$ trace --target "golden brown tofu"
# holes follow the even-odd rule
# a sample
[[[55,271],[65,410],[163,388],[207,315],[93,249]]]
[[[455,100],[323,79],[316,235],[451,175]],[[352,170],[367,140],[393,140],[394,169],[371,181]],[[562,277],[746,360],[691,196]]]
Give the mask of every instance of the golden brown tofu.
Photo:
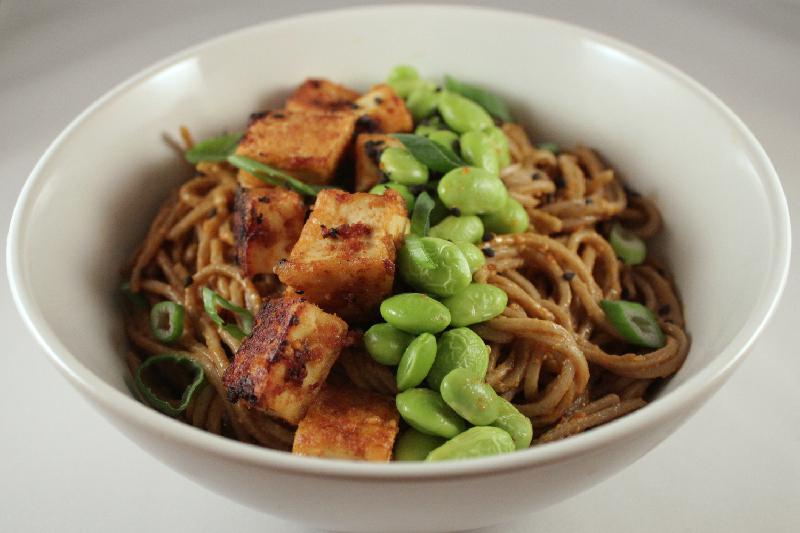
[[[304,416],[309,406],[320,391],[345,342],[348,328],[347,324],[336,316],[326,313],[303,298],[293,297],[283,297],[269,300],[258,314],[252,335],[243,341],[231,364],[225,372],[223,380],[230,402],[244,401],[249,407],[258,409],[296,425]]]
[[[247,276],[271,273],[279,260],[287,257],[300,235],[305,219],[306,207],[300,195],[293,191],[276,187],[260,187],[248,189],[238,189],[236,198],[234,218],[234,230],[236,237],[238,264]]]
[[[385,134],[363,133],[356,136],[355,147],[355,187],[356,191],[367,191],[380,182],[382,177],[382,172],[379,167],[379,163],[380,155],[384,148],[392,146],[400,147],[403,144],[397,139]]]
[[[300,85],[288,99],[285,106],[287,110],[327,110],[331,111],[342,110],[351,110],[355,108],[354,101],[360,96],[357,92],[348,88],[325,79],[310,78]]]
[[[327,385],[311,406],[307,414],[299,424],[294,440],[292,453],[300,455],[357,460],[378,461],[386,462],[390,460],[393,446],[399,427],[399,417],[393,398],[364,390]]]
[[[280,110],[257,115],[252,120],[236,151],[237,155],[248,157],[289,172],[300,179],[309,183],[322,184],[328,183],[334,176],[336,170],[349,145],[353,135],[356,117],[352,112],[332,112],[311,110],[299,111]]]
[[[354,102],[358,105],[359,121],[359,126],[363,128],[362,131],[367,131],[388,133],[401,132],[410,132],[413,128],[413,119],[404,102],[388,84],[380,84],[372,87],[369,92],[365,93]]]
[[[402,241],[408,222],[404,200],[396,191],[388,190],[383,196],[364,193],[348,193],[334,188],[319,193],[311,215],[307,221],[287,261],[280,262],[275,270],[281,281],[289,287],[288,291],[301,289],[307,298],[327,311],[336,313],[347,320],[364,321],[373,318],[379,304],[391,291],[394,278],[396,249]]]

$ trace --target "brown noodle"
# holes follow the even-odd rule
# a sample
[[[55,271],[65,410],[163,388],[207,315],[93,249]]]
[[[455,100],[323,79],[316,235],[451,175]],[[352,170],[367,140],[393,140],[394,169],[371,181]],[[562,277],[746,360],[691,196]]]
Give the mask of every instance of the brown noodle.
[[[610,421],[643,406],[654,383],[678,371],[689,350],[680,301],[671,278],[654,259],[633,268],[620,263],[606,237],[610,221],[617,220],[645,240],[656,234],[661,226],[660,214],[650,201],[623,188],[616,174],[585,146],[557,155],[534,146],[520,126],[506,123],[502,128],[509,140],[512,163],[500,173],[511,195],[523,204],[532,223],[528,233],[495,236],[486,244],[494,253],[476,276],[476,281],[495,285],[508,293],[508,306],[500,316],[474,327],[491,348],[487,382],[533,421],[537,444],[560,439]],[[236,263],[232,213],[237,184],[235,170],[224,164],[200,163],[196,175],[169,196],[154,219],[128,270],[131,290],[144,294],[151,304],[167,299],[186,307],[183,336],[169,347],[154,340],[150,332],[147,311],[130,307],[126,312],[126,332],[133,349],[126,358],[132,373],[147,356],[166,352],[187,356],[203,368],[208,382],[182,415],[184,421],[217,434],[278,449],[291,448],[294,429],[266,415],[227,401],[222,376],[240,343],[218,327],[204,314],[200,292],[207,285],[231,302],[257,313],[263,301],[282,290],[274,275],[246,278]],[[656,313],[667,338],[666,346],[652,352],[632,351],[606,319],[598,301],[605,298],[639,301]],[[330,378],[387,394],[396,393],[393,372],[356,349],[343,352]],[[180,132],[187,146],[192,146],[191,135],[184,129]]]

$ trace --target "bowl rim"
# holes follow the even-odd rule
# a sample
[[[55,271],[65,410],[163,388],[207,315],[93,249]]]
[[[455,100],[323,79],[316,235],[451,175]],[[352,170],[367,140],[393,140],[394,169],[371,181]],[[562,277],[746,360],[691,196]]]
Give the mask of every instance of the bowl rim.
[[[80,392],[102,407],[105,414],[122,418],[144,430],[212,455],[296,475],[321,476],[368,481],[440,480],[492,475],[559,462],[604,446],[657,425],[679,412],[699,407],[722,383],[742,359],[773,314],[787,281],[791,246],[791,232],[788,207],[778,176],[763,148],[741,119],[714,94],[692,78],[667,62],[626,42],[578,25],[550,18],[509,10],[472,6],[395,4],[382,6],[353,7],[312,12],[251,25],[195,44],[146,67],[105,93],[71,121],[49,146],[26,180],[14,209],[7,240],[7,271],[13,300],[26,326],[60,371]],[[774,232],[773,255],[766,282],[742,328],[705,368],[647,407],[571,438],[500,456],[440,463],[394,463],[378,464],[297,456],[228,439],[173,420],[144,405],[108,384],[72,355],[52,331],[33,298],[23,263],[27,221],[31,215],[33,200],[46,182],[47,168],[58,155],[63,143],[95,112],[165,69],[231,40],[283,26],[297,25],[343,15],[364,15],[385,16],[409,10],[425,10],[432,14],[456,14],[522,18],[536,24],[544,24],[611,48],[669,77],[692,92],[723,116],[746,147],[766,196]]]

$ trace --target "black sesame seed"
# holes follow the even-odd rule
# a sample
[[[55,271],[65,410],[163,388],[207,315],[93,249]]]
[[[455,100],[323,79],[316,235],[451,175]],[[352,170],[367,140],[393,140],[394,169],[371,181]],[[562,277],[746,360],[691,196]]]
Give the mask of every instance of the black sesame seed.
[[[425,191],[425,186],[423,185],[417,185],[413,186],[410,186],[409,189],[412,195],[416,196],[420,194],[424,191]]]
[[[261,203],[269,203],[270,201],[270,199],[266,196],[260,196],[257,200]]]
[[[461,211],[459,208],[455,207],[454,207],[450,209],[450,213],[452,216],[459,217],[461,216]]]
[[[495,234],[491,232],[485,232],[482,237],[482,241],[485,242],[490,241],[495,238]]]
[[[264,217],[263,219],[263,214],[259,213],[258,213],[255,218],[255,220],[256,224],[260,225],[263,223]]]
[[[294,291],[296,292],[295,293],[299,295],[303,295],[305,292],[304,290],[298,289]]]
[[[486,247],[481,249],[481,250],[486,257],[494,257],[495,255],[495,250],[490,247]]]
[[[183,283],[184,287],[187,287],[191,285],[193,281],[193,277],[190,275],[188,275],[184,278]]]
[[[668,304],[663,304],[658,310],[658,312],[660,315],[664,315],[669,313],[670,311],[670,305]]]
[[[217,210],[216,208],[212,208],[209,212],[208,214],[208,218],[212,218],[217,215]]]
[[[535,181],[541,179],[541,173],[538,171],[536,171],[531,174],[531,179]]]
[[[585,205],[591,205],[593,203],[593,199],[591,198],[585,198]]]
[[[556,188],[564,188],[566,184],[564,180],[563,176],[559,175],[555,177],[553,181],[554,181]]]
[[[562,276],[562,277],[565,281],[569,282],[574,278],[576,274],[574,272],[570,271],[565,271]]]

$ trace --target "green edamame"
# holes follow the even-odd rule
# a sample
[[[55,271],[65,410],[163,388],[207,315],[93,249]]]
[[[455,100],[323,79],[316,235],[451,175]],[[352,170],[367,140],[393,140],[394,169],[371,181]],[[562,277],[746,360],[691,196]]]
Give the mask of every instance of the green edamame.
[[[394,459],[398,461],[423,461],[431,451],[445,443],[446,439],[436,436],[429,435],[420,432],[413,428],[409,428],[399,436],[395,444],[394,451]]]
[[[483,222],[486,230],[499,234],[520,233],[524,232],[529,228],[530,224],[529,216],[522,204],[509,195],[502,209],[491,213],[487,213],[481,216]]]
[[[391,70],[387,78],[387,82],[401,98],[406,98],[417,85],[420,81],[418,71],[413,67],[406,65],[398,65]]]
[[[447,438],[452,438],[464,431],[466,427],[464,420],[444,402],[440,395],[432,390],[421,388],[413,388],[402,392],[396,396],[396,404],[399,414],[411,427],[425,434]]]
[[[488,136],[482,132],[478,131],[469,131],[461,134],[460,141],[461,155],[466,162],[475,167],[481,168],[499,177],[500,163],[497,151]]]
[[[470,369],[462,368],[456,368],[447,374],[442,381],[440,388],[440,393],[444,402],[463,418],[474,425],[481,426],[492,424],[499,415],[499,409],[498,396],[490,385],[475,377]]]
[[[415,122],[417,122],[431,115],[436,111],[438,99],[438,94],[436,91],[436,86],[433,82],[425,81],[420,81],[412,91],[408,95],[406,102],[406,108],[410,111]]]
[[[515,406],[503,398],[498,396],[496,402],[498,406],[499,416],[491,425],[504,430],[511,436],[517,450],[524,449],[530,446],[533,434],[531,421],[528,417],[519,412]]]
[[[435,237],[424,237],[418,239],[429,262],[424,264],[411,254],[407,246],[402,246],[398,253],[398,271],[405,281],[415,288],[439,296],[449,296],[469,285],[472,277],[468,263],[460,249],[451,242]]]
[[[508,197],[508,193],[504,184],[497,176],[483,169],[474,167],[459,167],[445,174],[440,181],[437,187],[437,193],[442,202],[449,208],[458,208],[463,215],[481,214],[494,212],[503,208]]]
[[[448,216],[438,224],[430,228],[429,235],[454,242],[461,241],[475,243],[480,241],[484,233],[484,227],[480,218],[475,215],[465,215],[463,216]]]
[[[426,166],[414,158],[406,149],[397,147],[387,147],[381,154],[379,162],[379,168],[391,181],[405,185],[422,185],[428,181],[428,170]]]
[[[426,460],[431,461],[462,459],[489,456],[512,452],[516,449],[510,434],[501,429],[489,426],[473,427],[451,439],[429,453]]]
[[[455,144],[459,139],[458,135],[451,131],[447,130],[437,130],[427,134],[427,136],[430,140],[439,145],[455,151]]]
[[[486,321],[501,314],[506,307],[508,300],[506,292],[494,285],[473,283],[441,302],[451,311],[451,326],[456,327],[466,326]]]
[[[399,363],[397,370],[396,380],[398,391],[403,391],[417,386],[424,381],[435,359],[437,346],[435,337],[429,333],[422,333],[411,342],[405,350]]]
[[[438,333],[444,330],[450,324],[450,312],[443,304],[424,294],[418,293],[403,293],[391,297],[383,301],[380,306],[380,314],[389,324],[402,331],[417,335],[424,333]]]
[[[472,275],[485,265],[485,257],[481,251],[476,245],[466,242],[459,241],[454,243],[461,250],[465,257],[469,266]]]
[[[499,164],[501,169],[509,165],[511,161],[508,139],[502,129],[495,126],[493,126],[483,131],[487,138],[489,143],[494,149],[498,157]]]
[[[363,339],[366,350],[374,360],[385,365],[397,365],[400,361],[406,349],[413,339],[413,336],[398,329],[387,323],[381,323],[371,326],[365,333]]]
[[[466,98],[450,91],[442,91],[439,96],[438,103],[438,109],[446,124],[453,130],[459,133],[463,133],[469,131],[479,131],[494,125],[494,121],[491,117],[481,106]]]
[[[487,373],[489,358],[489,349],[481,338],[473,331],[463,326],[445,331],[439,338],[437,344],[437,353],[435,361],[428,374],[426,381],[432,389],[439,390],[442,381],[446,375],[456,368],[468,368],[477,379],[483,379]]]
[[[408,187],[399,183],[393,183],[388,183],[375,185],[368,193],[381,195],[388,189],[392,189],[398,192],[402,196],[406,203],[407,208],[410,213],[413,209],[415,202],[415,197],[411,192]]]

